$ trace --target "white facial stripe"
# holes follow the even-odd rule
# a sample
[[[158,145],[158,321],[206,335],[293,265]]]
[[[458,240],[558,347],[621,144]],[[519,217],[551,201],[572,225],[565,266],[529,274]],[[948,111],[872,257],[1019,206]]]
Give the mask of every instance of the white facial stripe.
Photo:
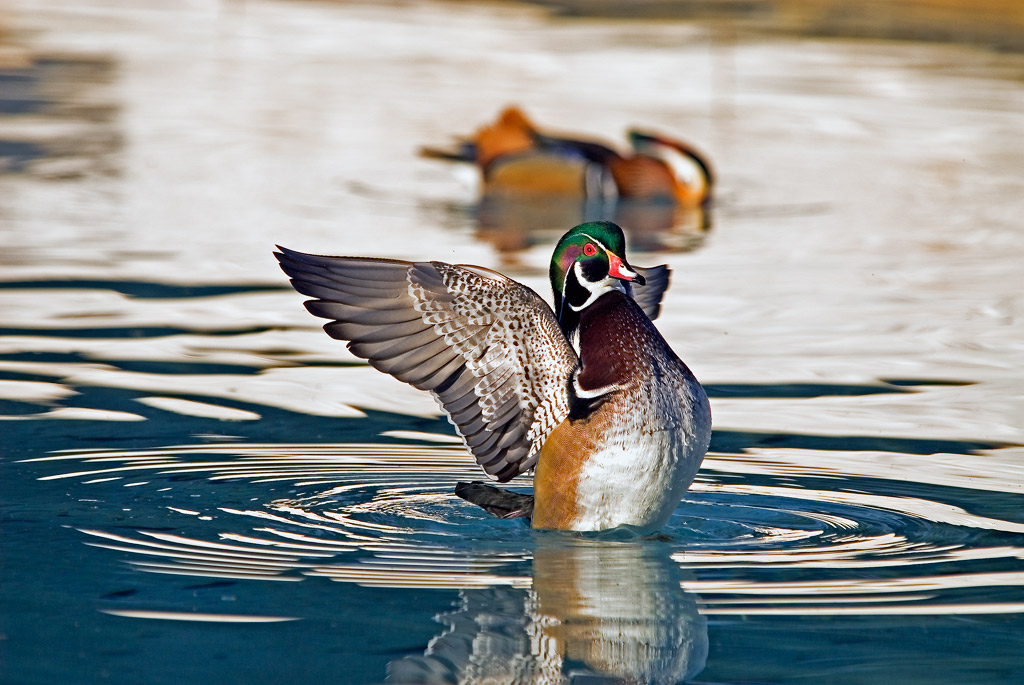
[[[618,290],[628,295],[625,284],[621,281],[609,276],[596,283],[588,281],[583,277],[581,263],[576,261],[574,268],[578,282],[590,292],[590,295],[586,301],[578,306],[568,303],[565,297],[564,284],[563,287],[563,302],[566,302],[572,310],[578,312],[590,305],[599,297],[607,292],[614,290]]]
[[[594,287],[601,284],[594,284],[588,281],[583,277],[581,263],[577,261],[573,266],[578,282],[590,292],[590,295],[586,301],[578,307],[569,303],[569,307],[574,311],[578,312],[588,306],[601,295],[603,291]]]
[[[607,252],[609,252],[608,248],[600,241],[589,234],[583,233],[584,235],[603,249]]]

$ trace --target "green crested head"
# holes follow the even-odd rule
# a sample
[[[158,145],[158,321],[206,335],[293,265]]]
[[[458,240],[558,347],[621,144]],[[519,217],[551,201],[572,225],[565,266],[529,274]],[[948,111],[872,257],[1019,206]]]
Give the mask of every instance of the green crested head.
[[[625,239],[621,227],[611,222],[601,221],[581,224],[568,231],[556,245],[550,265],[549,274],[554,295],[555,310],[564,331],[574,321],[578,321],[578,313],[607,291],[614,290],[630,293],[628,283],[634,281],[642,285],[645,280],[629,266],[625,256]]]

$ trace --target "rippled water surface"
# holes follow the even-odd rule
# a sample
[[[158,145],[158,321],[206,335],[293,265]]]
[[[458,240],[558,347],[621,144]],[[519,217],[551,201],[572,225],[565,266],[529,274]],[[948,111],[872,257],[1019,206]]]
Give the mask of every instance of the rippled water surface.
[[[1024,58],[963,47],[762,37],[698,23],[556,19],[534,9],[503,5],[258,2],[209,4],[12,1],[0,13],[0,591],[0,680],[6,683],[503,682],[641,682],[1016,683],[1024,676]],[[536,534],[520,522],[494,519],[453,496],[454,483],[481,475],[430,398],[375,372],[324,335],[273,263],[274,243],[313,252],[441,259],[496,267],[542,292],[552,241],[572,223],[605,210],[627,225],[636,264],[670,263],[675,273],[658,326],[707,387],[716,421],[711,452],[662,536]],[[633,124],[689,138],[708,152],[721,179],[716,200],[705,216],[559,205],[482,206],[468,177],[415,151],[470,131],[514,101],[548,127],[618,141]]]

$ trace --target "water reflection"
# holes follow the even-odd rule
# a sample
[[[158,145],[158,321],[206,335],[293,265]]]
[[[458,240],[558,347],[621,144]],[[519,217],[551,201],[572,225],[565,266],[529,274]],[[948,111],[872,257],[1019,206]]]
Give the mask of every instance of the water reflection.
[[[681,589],[682,572],[670,558],[666,544],[648,540],[615,541],[540,534],[533,550],[532,585],[529,589],[496,588],[460,591],[458,608],[436,618],[446,629],[431,641],[423,656],[411,656],[390,662],[387,681],[398,683],[449,683],[516,682],[560,683],[584,677],[612,677],[630,683],[674,683],[693,677],[703,669],[708,651],[707,621],[698,613],[696,598]]]
[[[475,219],[475,237],[495,248],[504,268],[521,268],[518,255],[535,246],[555,242],[567,227],[588,221],[609,220],[623,227],[631,249],[640,252],[685,252],[697,249],[703,244],[711,228],[711,206],[687,207],[665,201],[620,199],[609,201],[585,201],[578,198],[551,196],[527,199],[502,195],[485,195],[471,210]]]
[[[0,135],[0,173],[27,173],[49,180],[73,180],[89,174],[109,175],[119,173],[116,157],[124,144],[118,126],[119,106],[107,98],[103,89],[116,81],[117,64],[115,60],[105,56],[60,54],[56,55],[23,53],[7,46],[8,50],[0,59],[0,115],[4,120],[3,131]],[[10,59],[11,52],[21,59]]]

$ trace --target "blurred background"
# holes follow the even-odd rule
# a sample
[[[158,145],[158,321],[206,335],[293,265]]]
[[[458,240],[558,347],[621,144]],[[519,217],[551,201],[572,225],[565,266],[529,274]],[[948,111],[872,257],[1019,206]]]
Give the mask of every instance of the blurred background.
[[[652,682],[1007,683],[1024,681],[1024,128],[1024,5],[1010,0],[777,0],[446,2],[5,0],[0,6],[0,678],[8,682],[433,682]],[[497,268],[547,296],[546,268],[557,236],[588,218],[613,218],[627,228],[631,262],[670,265],[674,276],[657,325],[711,395],[716,431],[704,467],[661,540],[539,539],[515,522],[490,520],[452,496],[454,482],[480,474],[429,397],[372,370],[323,333],[275,265],[274,244],[311,252],[452,261]],[[686,142],[705,158],[715,179],[707,203],[494,194],[477,166],[422,155],[423,148],[459,150],[514,104],[545,134],[596,141],[628,157],[632,128]]]

